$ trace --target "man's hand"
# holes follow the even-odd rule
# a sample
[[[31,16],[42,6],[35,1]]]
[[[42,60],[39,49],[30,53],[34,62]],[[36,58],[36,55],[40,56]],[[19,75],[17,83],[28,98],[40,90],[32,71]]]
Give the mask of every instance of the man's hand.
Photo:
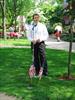
[[[40,43],[40,39],[35,40],[31,41],[34,43],[32,44]]]
[[[34,40],[31,42],[34,44],[36,44],[36,41]]]
[[[40,39],[39,39],[35,41],[38,43],[40,43]]]

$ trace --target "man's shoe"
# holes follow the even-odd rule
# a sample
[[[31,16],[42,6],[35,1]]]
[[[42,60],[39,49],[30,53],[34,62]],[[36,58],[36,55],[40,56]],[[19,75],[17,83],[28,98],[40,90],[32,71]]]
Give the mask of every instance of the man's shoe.
[[[48,76],[48,73],[43,73],[43,76]]]

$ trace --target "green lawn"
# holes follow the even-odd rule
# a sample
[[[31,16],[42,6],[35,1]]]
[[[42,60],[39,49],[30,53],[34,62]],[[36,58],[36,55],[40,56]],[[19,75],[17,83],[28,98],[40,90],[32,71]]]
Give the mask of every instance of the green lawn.
[[[17,46],[21,46],[30,45],[30,43],[26,38],[24,39],[9,39],[3,40],[5,39],[0,39],[0,45],[10,45]]]
[[[15,49],[17,48],[1,48],[0,51],[0,92],[3,92],[9,95],[11,95],[15,96],[20,99],[21,100],[75,100],[75,80],[60,80],[59,77],[63,75],[65,73],[67,73],[67,66],[68,52],[56,50],[51,49],[47,49],[46,53],[47,55],[48,64],[49,74],[47,77],[43,77],[39,82],[38,78],[34,78],[31,83],[32,87],[31,89],[29,88],[30,84],[30,80],[28,74],[28,70],[32,62],[31,56],[31,52],[30,49],[21,48]],[[71,72],[74,76],[75,74],[75,53],[73,53],[72,56],[72,65]]]

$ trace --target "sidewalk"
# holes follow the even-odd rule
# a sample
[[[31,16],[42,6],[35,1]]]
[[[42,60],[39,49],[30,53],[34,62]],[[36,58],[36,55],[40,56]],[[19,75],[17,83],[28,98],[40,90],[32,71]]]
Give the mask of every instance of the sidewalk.
[[[60,50],[64,50],[69,51],[70,42],[66,42],[61,40],[60,42],[57,42],[57,38],[56,40],[53,36],[50,36],[48,40],[46,42],[47,48],[56,49]],[[75,52],[75,42],[73,42],[72,45],[72,52]]]
[[[16,97],[5,95],[7,94],[1,93],[0,94],[0,100],[17,100]]]
[[[69,51],[69,47],[70,43],[68,42],[63,41],[57,42],[57,40],[52,36],[50,36],[48,40],[46,42],[46,48],[56,49],[60,50],[64,50]],[[21,46],[7,45],[0,45],[0,48],[30,48],[30,46]],[[73,42],[72,45],[72,52],[75,52],[75,42]]]
[[[69,48],[70,44],[71,43],[62,41],[60,42],[54,42],[48,41],[46,42],[47,48],[62,50],[69,51]],[[72,43],[72,52],[75,52],[75,43]]]

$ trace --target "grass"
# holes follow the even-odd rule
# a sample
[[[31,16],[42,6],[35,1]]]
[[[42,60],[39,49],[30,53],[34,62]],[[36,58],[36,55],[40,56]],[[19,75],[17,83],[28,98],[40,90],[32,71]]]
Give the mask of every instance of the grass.
[[[26,38],[24,39],[9,39],[3,40],[5,39],[0,39],[0,45],[8,45],[19,46],[23,46],[30,45],[30,43]]]
[[[34,78],[32,81],[32,87],[31,89],[27,88],[30,86],[30,80],[28,74],[28,70],[30,66],[32,63],[31,53],[30,49],[21,48],[15,49],[17,48],[1,48],[0,51],[0,92],[3,92],[9,95],[12,95],[17,97],[17,100],[75,100],[75,81],[73,80],[59,80],[59,77],[65,73],[67,73],[67,66],[68,52],[57,50],[49,49],[48,48],[46,52],[48,64],[49,75],[47,77],[43,77],[42,80],[39,81],[38,78]],[[71,74],[75,75],[75,53],[72,53],[72,61]]]

